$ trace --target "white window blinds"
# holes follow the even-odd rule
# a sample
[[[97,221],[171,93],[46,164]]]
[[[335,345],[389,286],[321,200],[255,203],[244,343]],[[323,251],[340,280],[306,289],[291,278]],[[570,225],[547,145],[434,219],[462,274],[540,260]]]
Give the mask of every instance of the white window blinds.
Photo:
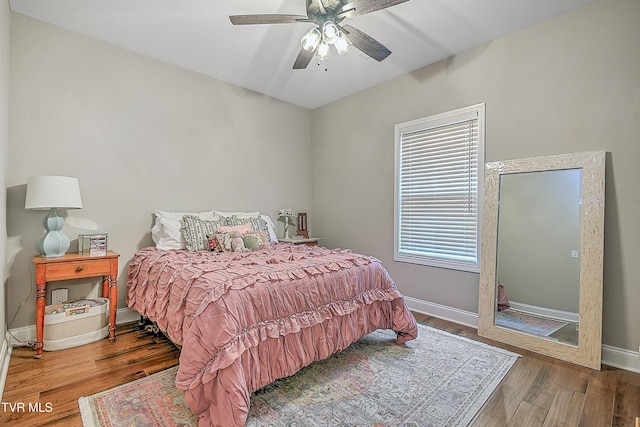
[[[395,260],[470,271],[478,271],[479,261],[479,226],[483,156],[482,142],[484,105],[479,105],[402,124],[396,126],[396,171]]]

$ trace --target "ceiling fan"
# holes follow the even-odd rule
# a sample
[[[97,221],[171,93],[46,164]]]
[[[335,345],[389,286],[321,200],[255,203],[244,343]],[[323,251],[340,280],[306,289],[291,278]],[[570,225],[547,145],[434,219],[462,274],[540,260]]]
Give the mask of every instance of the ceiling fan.
[[[229,17],[233,25],[278,24],[303,23],[312,23],[316,25],[301,38],[301,49],[293,65],[293,69],[305,69],[313,57],[317,55],[318,61],[328,59],[330,44],[334,46],[339,54],[344,54],[352,45],[372,58],[380,62],[390,55],[391,51],[382,44],[365,33],[350,25],[341,25],[345,19],[363,15],[403,3],[409,0],[306,0],[306,7],[307,15],[273,14],[235,15]]]

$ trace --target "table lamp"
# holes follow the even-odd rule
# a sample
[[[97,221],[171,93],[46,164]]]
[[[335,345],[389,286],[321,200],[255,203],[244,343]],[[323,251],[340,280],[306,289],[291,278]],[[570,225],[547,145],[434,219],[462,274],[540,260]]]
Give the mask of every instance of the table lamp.
[[[77,178],[62,176],[35,176],[28,178],[25,205],[25,209],[34,210],[49,210],[48,214],[42,222],[46,232],[38,241],[36,247],[42,257],[62,257],[69,248],[70,240],[60,231],[64,224],[64,219],[58,214],[58,209],[77,209],[82,208],[81,195]]]
[[[284,220],[284,234],[283,238],[285,239],[289,239],[290,237],[289,232],[289,228],[290,222],[292,217],[296,215],[291,209],[281,209],[278,214],[279,218],[283,218]]]

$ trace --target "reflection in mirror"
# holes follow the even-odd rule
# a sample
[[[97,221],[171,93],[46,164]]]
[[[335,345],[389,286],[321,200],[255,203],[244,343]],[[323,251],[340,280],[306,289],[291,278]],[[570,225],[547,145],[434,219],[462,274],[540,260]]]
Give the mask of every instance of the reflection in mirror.
[[[600,369],[601,357],[603,252],[604,246],[604,192],[605,152],[590,152],[494,162],[485,164],[485,173],[478,328],[480,335],[509,344],[595,369]]]
[[[549,171],[505,174],[500,176],[498,218],[496,282],[498,298],[495,314],[495,325],[550,339],[561,341],[574,345],[578,345],[579,315],[579,263],[581,196],[581,168]]]

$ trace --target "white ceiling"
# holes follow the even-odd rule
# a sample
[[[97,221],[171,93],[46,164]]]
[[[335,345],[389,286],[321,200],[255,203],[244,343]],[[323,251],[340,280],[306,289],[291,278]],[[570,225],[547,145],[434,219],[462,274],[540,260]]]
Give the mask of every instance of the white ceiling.
[[[269,14],[274,13],[306,15],[304,0],[10,0],[11,10],[188,69],[307,108],[312,109],[407,73],[509,33],[593,2],[594,0],[414,0],[345,21],[368,34],[389,48],[393,53],[380,63],[354,49],[339,57],[333,48],[327,71],[313,59],[306,70],[293,70],[292,66],[300,48],[299,40],[313,25],[308,23],[268,25],[233,26],[227,16],[241,14]]]

